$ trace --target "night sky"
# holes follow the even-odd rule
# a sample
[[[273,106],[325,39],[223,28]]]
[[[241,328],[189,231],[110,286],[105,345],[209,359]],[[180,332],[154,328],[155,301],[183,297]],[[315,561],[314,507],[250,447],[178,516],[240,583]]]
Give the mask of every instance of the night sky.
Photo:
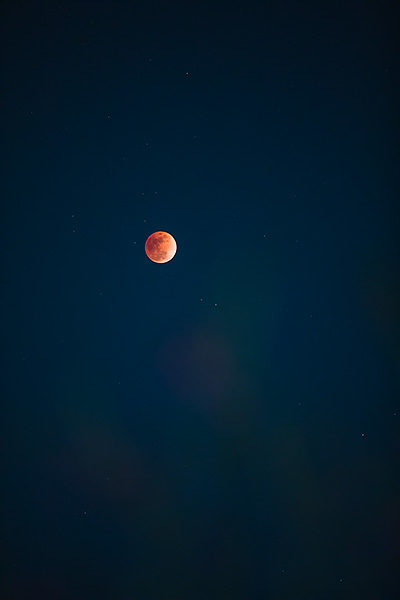
[[[393,4],[352,0],[329,2],[208,2],[38,1],[3,0],[1,7],[2,86],[1,97],[2,161],[1,244],[2,266],[1,491],[2,600],[397,600],[400,596],[399,578],[400,544],[400,384],[399,119],[398,18]],[[143,249],[148,236],[159,229],[171,233],[179,245],[175,258],[166,264],[151,263]]]

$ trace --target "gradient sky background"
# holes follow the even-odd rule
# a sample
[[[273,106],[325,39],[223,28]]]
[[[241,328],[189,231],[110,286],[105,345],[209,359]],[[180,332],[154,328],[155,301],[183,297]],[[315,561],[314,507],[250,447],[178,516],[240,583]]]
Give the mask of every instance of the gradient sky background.
[[[398,80],[397,14],[391,4],[355,1],[317,2],[30,2],[5,0],[1,5],[2,69],[3,192],[1,241],[3,261],[2,492],[2,600],[34,599],[193,600],[263,600],[398,599],[399,529],[399,442],[400,410]],[[147,235],[161,229],[173,233],[179,247],[175,259],[164,266],[151,263],[143,253]]]

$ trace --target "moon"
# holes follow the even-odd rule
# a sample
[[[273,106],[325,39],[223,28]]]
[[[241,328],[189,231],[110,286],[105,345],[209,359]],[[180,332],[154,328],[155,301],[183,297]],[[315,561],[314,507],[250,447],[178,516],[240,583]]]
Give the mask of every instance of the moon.
[[[170,261],[175,256],[177,249],[177,245],[173,236],[166,232],[162,231],[156,231],[147,238],[145,245],[145,250],[146,254],[150,260],[156,263],[165,263]]]

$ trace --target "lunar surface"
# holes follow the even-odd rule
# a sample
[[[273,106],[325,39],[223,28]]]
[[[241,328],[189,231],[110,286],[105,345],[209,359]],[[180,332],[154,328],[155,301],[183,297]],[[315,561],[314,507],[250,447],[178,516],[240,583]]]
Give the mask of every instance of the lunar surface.
[[[177,245],[175,239],[168,232],[159,231],[150,235],[147,240],[145,246],[145,252],[149,259],[156,263],[165,263],[170,261],[175,256],[177,249]]]

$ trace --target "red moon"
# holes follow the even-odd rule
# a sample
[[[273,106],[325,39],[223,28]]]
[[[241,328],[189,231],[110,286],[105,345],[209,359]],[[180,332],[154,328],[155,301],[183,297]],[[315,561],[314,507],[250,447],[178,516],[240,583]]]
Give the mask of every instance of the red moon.
[[[158,231],[149,236],[145,244],[145,252],[149,259],[156,263],[165,263],[170,261],[175,256],[177,249],[177,245],[175,239],[168,232]]]

